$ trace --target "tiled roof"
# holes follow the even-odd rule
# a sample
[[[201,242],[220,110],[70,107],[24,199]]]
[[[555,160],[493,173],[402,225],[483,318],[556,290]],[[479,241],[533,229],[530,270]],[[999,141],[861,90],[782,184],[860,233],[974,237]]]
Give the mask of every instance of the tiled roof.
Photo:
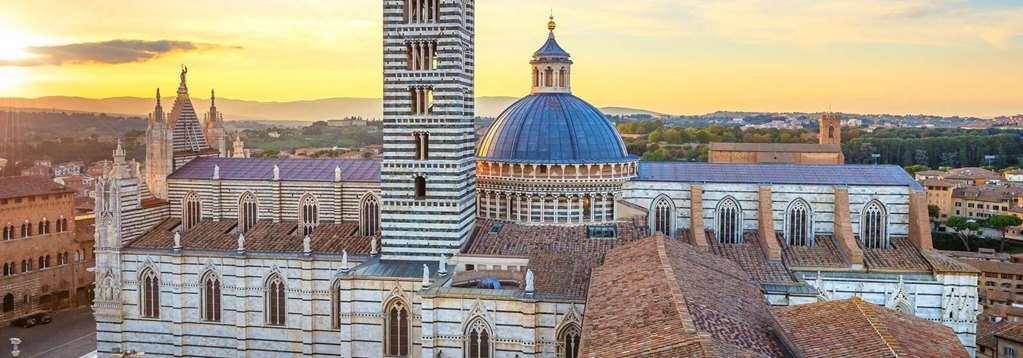
[[[772,321],[768,306],[761,293],[759,285],[753,282],[744,271],[731,261],[699,250],[688,244],[659,235],[654,238],[638,241],[612,250],[601,267],[594,271],[583,323],[581,357],[606,357],[659,356],[663,357],[748,356],[758,357],[781,356],[783,351],[769,333]]]
[[[841,145],[836,144],[796,143],[735,143],[713,142],[709,146],[710,151],[731,151],[754,152],[792,152],[815,153],[841,153]]]
[[[933,269],[936,273],[948,273],[952,272],[957,273],[980,273],[977,269],[971,266],[964,261],[950,257],[937,250],[922,250],[920,253],[927,262]]]
[[[1012,325],[1012,323],[1005,319],[999,319],[998,323],[991,320],[995,317],[989,316],[986,312],[977,317],[976,338],[976,345],[979,347],[983,346],[992,349],[996,347],[995,334],[1004,329]]]
[[[971,266],[977,270],[982,272],[997,273],[1001,274],[1001,273],[1017,275],[1023,275],[1023,264],[1017,263],[1002,262],[985,260],[974,260],[966,259],[962,262]]]
[[[220,166],[220,178],[224,180],[273,180],[273,166],[278,165],[280,172],[280,179],[284,181],[299,181],[332,182],[335,177],[334,173],[336,167],[341,167],[342,181],[380,182],[380,160],[330,159],[277,159],[200,157],[189,162],[170,175],[169,179],[212,179],[214,172],[214,166]]]
[[[300,224],[294,221],[286,221],[278,223],[267,221],[260,221],[245,234],[245,252],[290,253],[303,253],[303,238]],[[358,223],[320,223],[310,235],[311,248],[314,253],[340,254],[344,249],[350,254],[368,254],[371,248],[370,237],[358,235]],[[236,231],[237,220],[226,220],[222,221],[204,220],[181,233],[182,250],[236,251],[238,235]],[[126,244],[125,248],[144,249],[172,249],[174,245],[174,232],[180,229],[180,218],[168,218],[141,236]]]
[[[952,197],[955,198],[996,203],[1002,203],[1011,202],[1016,196],[1023,196],[1023,189],[1016,187],[1011,187],[991,185],[978,185],[976,186],[970,186],[960,187],[953,190]]]
[[[875,305],[855,297],[850,299],[774,308],[775,316],[789,341],[795,346],[798,356],[811,357],[969,357],[955,333],[947,326]]]
[[[891,247],[884,249],[866,248],[857,240],[861,247],[864,255],[864,263],[868,270],[875,271],[900,271],[923,272],[931,272],[931,268],[920,254],[920,250],[905,237],[890,237]]]
[[[15,176],[13,177],[0,177],[0,199],[16,198],[37,195],[55,194],[64,193],[70,193],[74,191],[54,182],[50,179],[45,177],[31,176]]]
[[[481,219],[477,222],[476,233],[462,253],[467,255],[527,257],[529,261],[529,269],[533,270],[535,277],[535,285],[537,292],[575,297],[585,297],[591,276],[591,270],[602,262],[605,254],[615,246],[642,238],[642,233],[630,224],[617,224],[618,239],[591,239],[587,237],[587,227],[583,225],[577,226],[524,226],[506,222],[497,233],[490,230],[493,221]]]
[[[733,260],[752,277],[757,283],[768,283],[791,284],[796,283],[782,261],[769,261],[759,243],[760,235],[754,231],[748,231],[743,234],[744,239],[743,243],[732,244],[720,243],[715,240],[710,240],[711,247],[714,254]],[[714,234],[709,230],[706,237],[715,238]]]
[[[922,188],[903,168],[892,165],[826,165],[804,164],[735,164],[713,163],[671,162],[640,162],[637,181],[658,181],[704,183],[746,183],[848,185],[907,186],[921,192]]]
[[[945,179],[978,179],[1001,180],[1003,176],[996,172],[982,168],[976,167],[966,167],[962,168],[950,169],[943,177]]]
[[[809,270],[827,268],[847,268],[848,264],[838,249],[833,237],[830,235],[820,235],[816,237],[814,245],[808,246],[794,246],[785,244],[784,233],[776,234],[781,245],[783,258],[786,265],[791,268]]]

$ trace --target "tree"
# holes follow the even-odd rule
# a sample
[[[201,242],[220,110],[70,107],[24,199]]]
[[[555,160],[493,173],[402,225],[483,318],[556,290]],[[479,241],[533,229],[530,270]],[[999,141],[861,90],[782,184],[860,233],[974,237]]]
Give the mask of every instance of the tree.
[[[976,221],[966,219],[958,216],[953,216],[946,220],[945,225],[953,230],[961,240],[966,251],[972,251],[969,247],[967,238],[970,232],[974,232],[980,229],[980,225]]]
[[[910,175],[914,175],[918,172],[930,169],[925,165],[915,164],[916,165],[911,165],[907,166],[904,168]]]
[[[1009,227],[1023,225],[1023,220],[1016,216],[1012,215],[994,215],[989,217],[986,223],[987,226],[996,229],[1000,232],[1001,236],[1000,248],[999,251],[1004,251],[1004,248],[1006,240],[1006,232]]]
[[[928,205],[928,214],[931,219],[937,219],[940,215],[940,208],[936,205],[930,204],[932,205]]]

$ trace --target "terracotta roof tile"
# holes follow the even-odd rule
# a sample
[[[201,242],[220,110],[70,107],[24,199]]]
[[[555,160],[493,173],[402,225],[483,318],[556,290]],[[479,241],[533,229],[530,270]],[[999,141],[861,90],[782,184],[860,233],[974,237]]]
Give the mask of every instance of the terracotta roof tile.
[[[296,221],[286,221],[278,223],[267,221],[260,221],[245,234],[245,252],[303,253],[303,242],[302,230]],[[358,223],[320,223],[309,236],[311,248],[314,253],[340,254],[344,250],[353,255],[370,253],[370,237],[358,235]],[[236,231],[237,221],[233,220],[216,221],[204,220],[181,233],[182,249],[225,251],[236,251],[238,235]],[[126,244],[125,248],[148,249],[172,249],[174,245],[174,232],[180,228],[180,218],[170,218],[163,221],[148,232]]]
[[[868,270],[879,271],[899,271],[922,272],[930,272],[931,268],[924,259],[915,245],[906,237],[890,237],[891,247],[884,249],[866,248],[857,240],[864,253],[864,263]]]
[[[795,246],[787,245],[783,233],[777,233],[778,240],[781,244],[783,259],[787,267],[803,269],[838,268],[847,268],[848,264],[844,259],[837,247],[831,235],[821,235],[817,236],[813,245],[809,246]]]
[[[759,283],[796,283],[782,261],[769,261],[758,242],[761,238],[757,232],[753,231],[744,232],[744,243],[730,244],[720,243],[714,240],[714,233],[708,230],[707,235],[711,242],[711,248],[713,253],[735,261]]]
[[[72,193],[73,191],[61,185],[54,182],[50,179],[45,177],[31,176],[16,176],[14,177],[0,177],[0,199],[16,198],[37,195],[68,193]]]
[[[807,357],[969,357],[955,333],[947,326],[875,305],[854,297],[850,299],[774,308],[775,317],[791,343],[795,345],[799,355]]]

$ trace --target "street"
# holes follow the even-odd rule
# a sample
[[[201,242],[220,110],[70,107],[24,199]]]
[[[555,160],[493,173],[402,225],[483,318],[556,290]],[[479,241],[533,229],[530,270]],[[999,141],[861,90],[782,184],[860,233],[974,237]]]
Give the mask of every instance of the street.
[[[46,325],[41,325],[26,329],[11,326],[0,328],[0,357],[8,357],[11,351],[10,338],[15,337],[22,339],[20,358],[53,357],[66,358],[78,358],[96,349],[96,327],[91,308],[87,307],[82,307],[53,314],[53,322]]]

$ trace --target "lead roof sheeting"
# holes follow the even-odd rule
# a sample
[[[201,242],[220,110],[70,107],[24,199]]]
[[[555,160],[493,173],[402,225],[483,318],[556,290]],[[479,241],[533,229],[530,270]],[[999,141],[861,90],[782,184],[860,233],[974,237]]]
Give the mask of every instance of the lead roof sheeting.
[[[273,166],[277,165],[280,169],[280,176],[282,181],[311,181],[332,182],[334,178],[334,169],[340,165],[343,181],[380,182],[380,160],[330,159],[273,159],[251,158],[196,158],[170,175],[170,179],[209,179],[213,177],[214,166],[220,166],[220,178],[226,180],[273,180]]]
[[[640,162],[637,181],[655,181],[723,183],[757,183],[790,184],[906,186],[918,191],[924,189],[901,167],[889,165],[821,165],[799,164],[728,164],[672,162]]]

